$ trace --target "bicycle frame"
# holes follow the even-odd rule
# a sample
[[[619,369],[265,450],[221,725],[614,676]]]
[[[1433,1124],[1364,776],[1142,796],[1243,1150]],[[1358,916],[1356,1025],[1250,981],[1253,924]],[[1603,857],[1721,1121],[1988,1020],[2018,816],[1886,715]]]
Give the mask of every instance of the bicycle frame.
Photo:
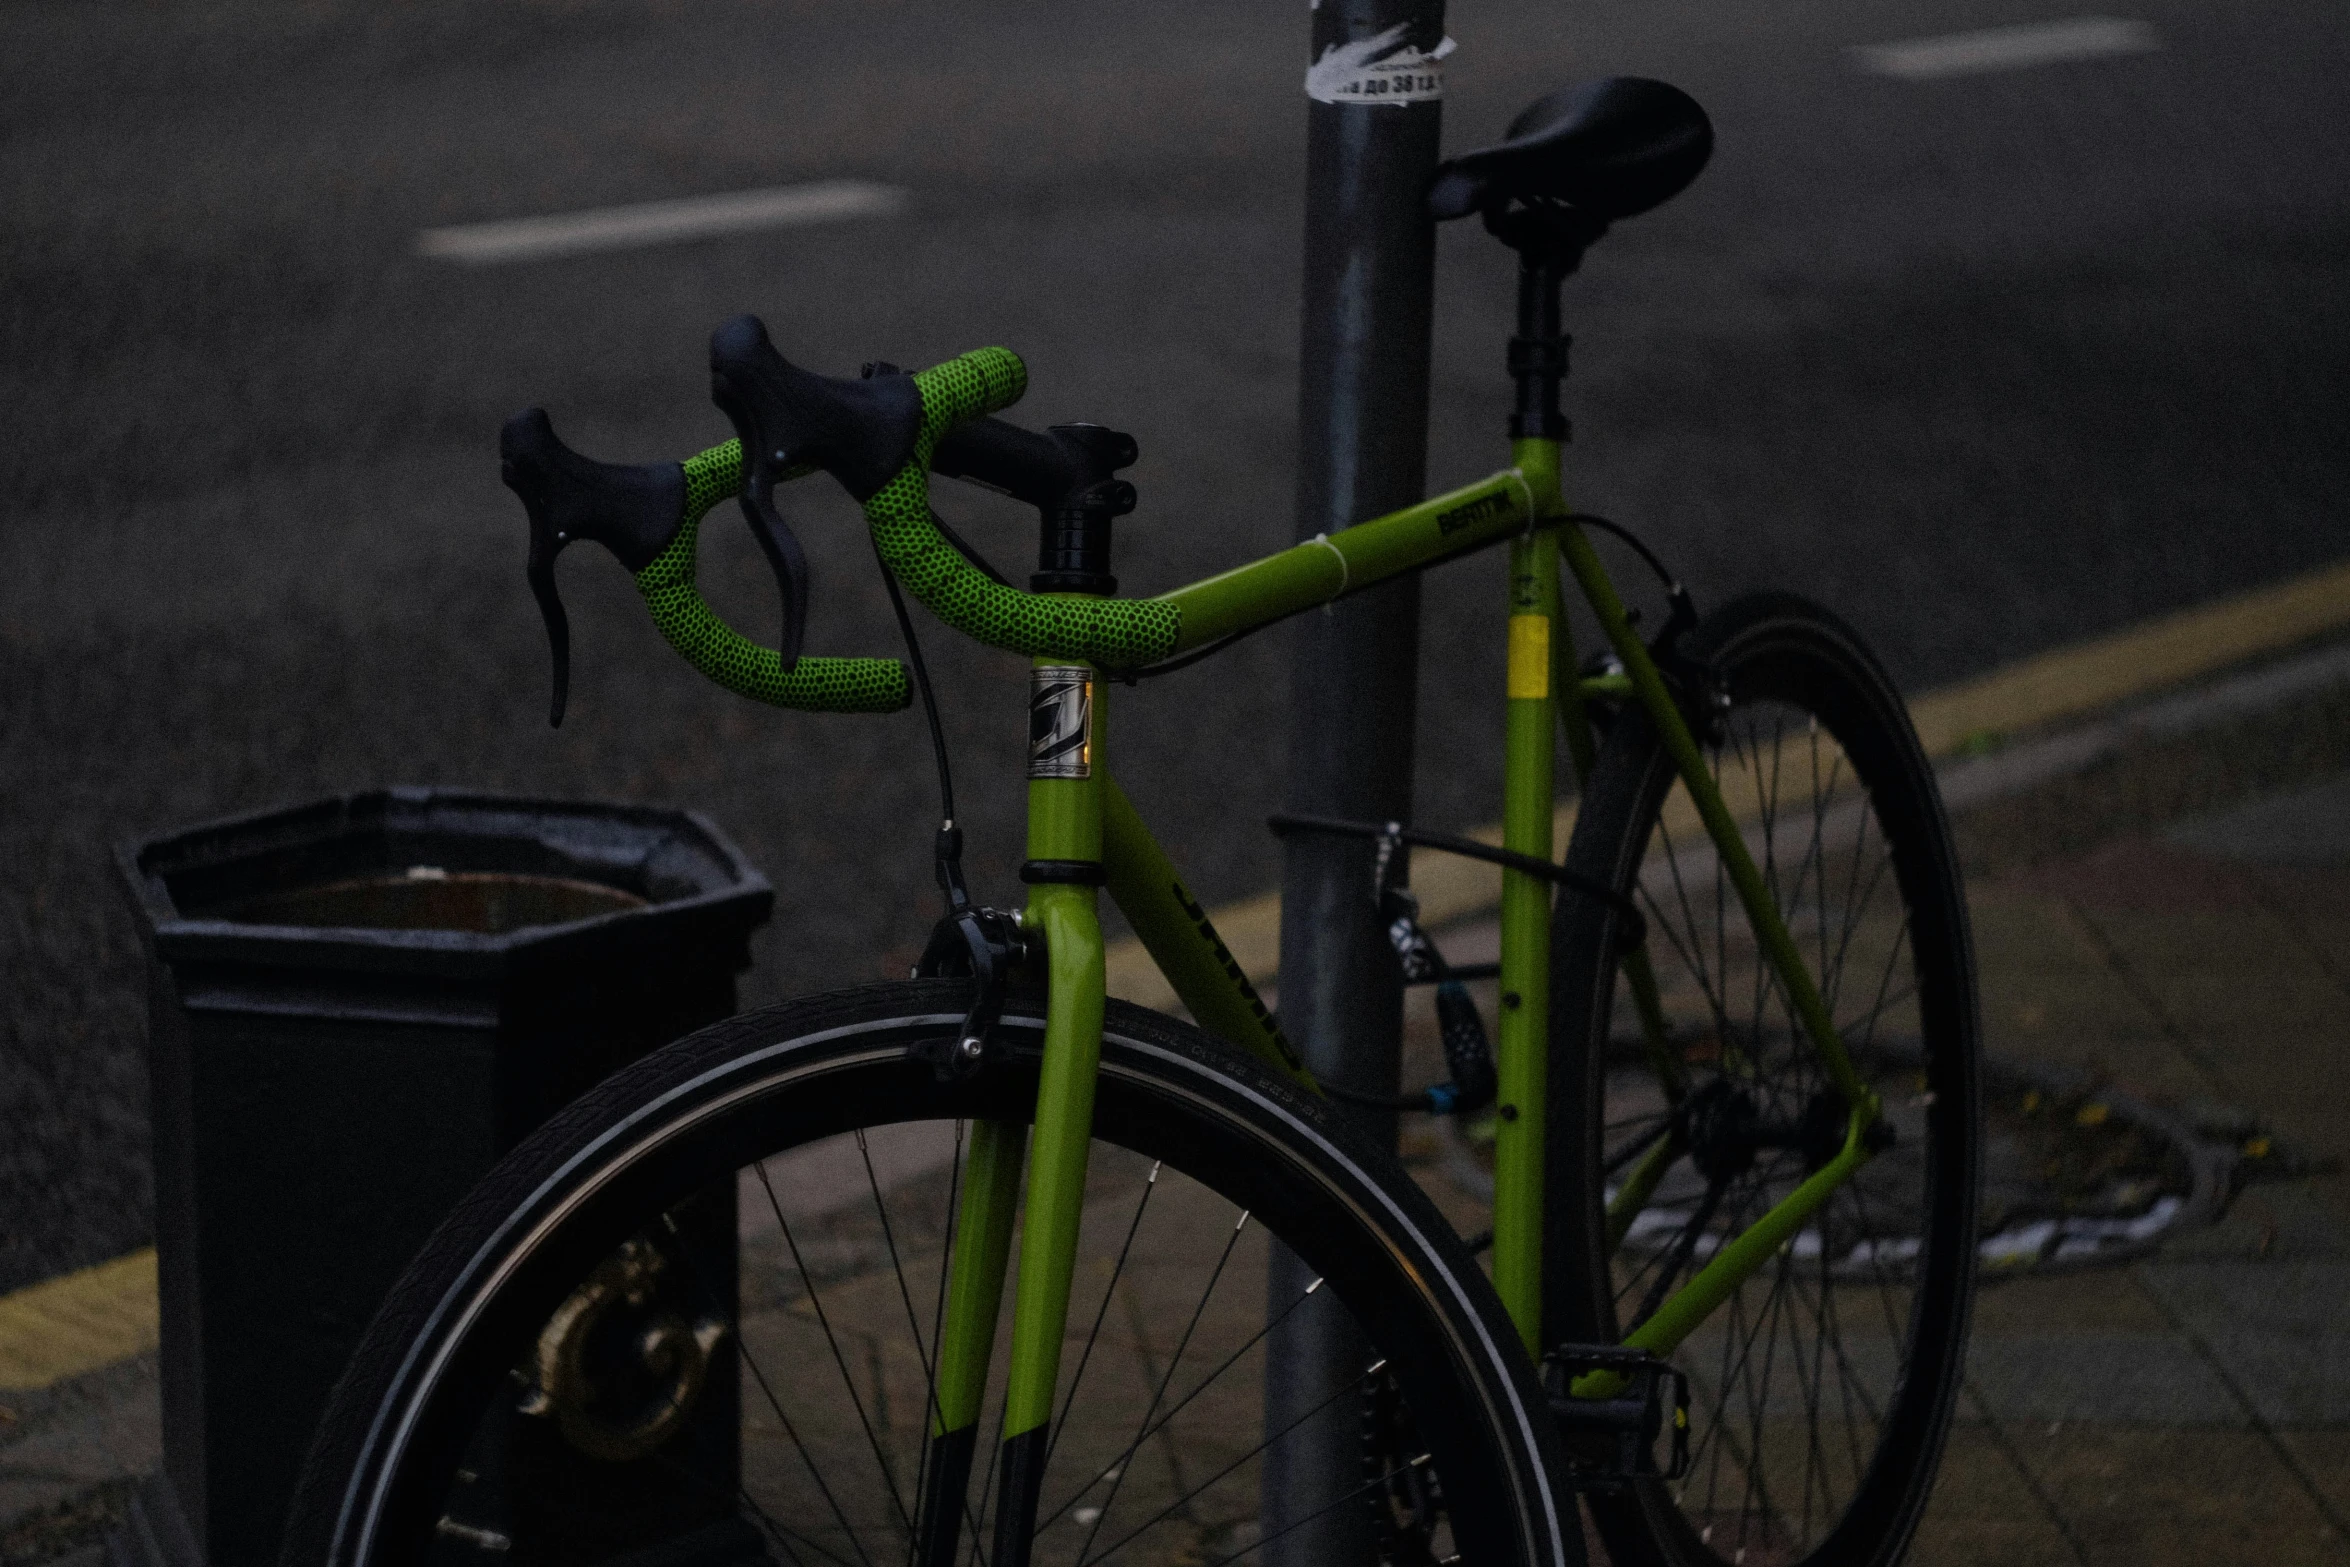
[[[1478,482],[1167,594],[1183,613],[1178,653],[1506,540],[1510,549],[1504,848],[1553,861],[1555,726],[1562,726],[1575,770],[1587,777],[1595,748],[1584,705],[1597,695],[1636,699],[1654,719],[1772,967],[1851,1113],[1843,1151],[1718,1252],[1625,1341],[1666,1355],[1802,1228],[1813,1212],[1871,1156],[1863,1137],[1880,1108],[1853,1068],[1818,990],[1706,764],[1700,745],[1561,493],[1557,441],[1518,439],[1511,467]],[[1108,773],[1106,684],[1090,670],[1060,659],[1037,662],[1084,691],[1077,761],[1030,781],[1029,862],[1052,873],[1031,886],[1023,920],[1045,934],[1050,979],[1040,1095],[1026,1154],[1027,1205],[1013,1308],[997,1559],[1017,1562],[1036,1512],[1074,1267],[1106,993],[1098,888],[1104,884],[1179,997],[1200,1025],[1305,1085],[1313,1081],[1195,898]],[[1552,891],[1540,877],[1503,870],[1493,1278],[1529,1353],[1540,1354]],[[925,1539],[951,1542],[966,1514],[965,1495],[1007,1271],[1023,1158],[1020,1126],[993,1122],[975,1131],[961,1200],[947,1324],[938,1353],[933,1450],[923,1497]],[[1563,609],[1562,568],[1572,574],[1624,671],[1621,676],[1582,679]],[[1679,1090],[1645,953],[1635,950],[1625,968],[1646,1047],[1670,1095]],[[1642,1205],[1670,1157],[1669,1139],[1629,1173],[1611,1214],[1611,1241]],[[1575,1384],[1578,1394],[1606,1395],[1613,1378],[1596,1372]]]

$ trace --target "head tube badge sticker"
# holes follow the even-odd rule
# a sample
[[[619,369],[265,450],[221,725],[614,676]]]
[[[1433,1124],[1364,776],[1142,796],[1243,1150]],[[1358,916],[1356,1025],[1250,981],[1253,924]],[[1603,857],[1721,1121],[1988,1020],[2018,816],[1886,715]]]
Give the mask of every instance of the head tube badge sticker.
[[[1439,100],[1443,97],[1444,75],[1439,63],[1455,49],[1455,41],[1447,36],[1427,52],[1406,41],[1409,24],[1400,23],[1368,38],[1329,46],[1309,68],[1305,82],[1306,94],[1316,102],[1399,105]]]
[[[1090,777],[1090,720],[1092,671],[1084,666],[1043,665],[1032,668],[1028,777],[1032,779],[1085,779]]]

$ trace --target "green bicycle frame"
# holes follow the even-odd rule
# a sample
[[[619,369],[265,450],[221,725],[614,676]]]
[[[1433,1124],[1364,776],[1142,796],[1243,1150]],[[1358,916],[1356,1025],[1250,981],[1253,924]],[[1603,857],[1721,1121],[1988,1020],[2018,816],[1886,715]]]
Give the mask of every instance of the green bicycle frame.
[[[1703,751],[1560,492],[1558,442],[1520,439],[1510,469],[1404,510],[1296,546],[1164,596],[1182,614],[1177,653],[1255,628],[1398,575],[1508,541],[1510,586],[1503,847],[1554,860],[1554,756],[1562,730],[1577,775],[1588,776],[1595,747],[1584,704],[1600,696],[1637,700],[1654,719],[1776,975],[1851,1112],[1843,1151],[1722,1249],[1626,1341],[1666,1355],[1802,1228],[1817,1207],[1871,1156],[1864,1134],[1879,1110],[1851,1063],[1815,984],[1705,762]],[[1075,661],[1041,659],[1035,677],[1082,726],[1046,777],[1032,760],[1025,924],[1044,933],[1050,976],[1040,1092],[1025,1155],[1026,1206],[1012,1310],[997,1550],[1032,1526],[1049,1435],[1076,1255],[1106,995],[1098,889],[1105,886],[1182,1002],[1202,1026],[1302,1084],[1313,1082],[1275,1020],[1108,771],[1105,682]],[[1503,871],[1493,1281],[1528,1350],[1540,1352],[1552,888],[1542,877]],[[968,1513],[965,1489],[1011,1255],[1024,1164],[1019,1126],[986,1122],[975,1130],[966,1160],[946,1326],[938,1352],[932,1458],[924,1498],[926,1539],[949,1542]],[[1580,679],[1563,608],[1562,568],[1574,576],[1624,674]],[[1624,965],[1649,1054],[1670,1097],[1680,1092],[1645,951],[1633,951]],[[1618,1236],[1676,1151],[1668,1141],[1630,1174],[1610,1220]],[[1603,1395],[1607,1378],[1587,1377],[1575,1391]]]

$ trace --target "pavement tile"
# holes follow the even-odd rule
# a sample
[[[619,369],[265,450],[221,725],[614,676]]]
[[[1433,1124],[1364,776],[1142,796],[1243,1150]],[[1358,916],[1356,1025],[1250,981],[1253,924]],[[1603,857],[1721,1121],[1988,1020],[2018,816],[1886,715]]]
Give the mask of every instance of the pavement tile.
[[[1991,1429],[1980,1422],[1961,1421],[1950,1434],[1937,1483],[1910,1557],[1913,1567],[1937,1567],[1970,1563],[2059,1564],[2072,1567],[2076,1560],[2060,1529],[2041,1505]]]
[[[2331,976],[2305,960],[2292,927],[2265,909],[2226,914],[2090,910],[2094,922],[2130,964],[2132,975],[2173,1023],[2191,1033],[2230,1039],[2268,1037],[2295,1039],[2307,1056],[2333,1056],[2335,1052],[2310,1052],[2309,1043],[2350,1039],[2343,1011],[2343,993]]]
[[[2130,1563],[2137,1567],[2260,1561],[2267,1567],[2341,1561],[2344,1543],[2264,1438],[2254,1432],[2201,1429],[2169,1430],[2106,1424],[2067,1423],[2056,1431],[2013,1432],[2023,1460],[2071,1524],[2091,1563]]]
[[[105,1559],[107,1536],[123,1523],[137,1482],[124,1479],[79,1488],[29,1514],[19,1514],[0,1527],[0,1562],[13,1567],[91,1567]]]
[[[2341,1567],[2344,1547],[2338,1533],[2321,1520],[2245,1518],[2209,1522],[2160,1519],[2141,1514],[2096,1521],[2081,1535],[2085,1559],[2093,1567],[2260,1567]]]
[[[2101,916],[2100,926],[2131,963],[2134,973],[2171,1020],[2191,1034],[2219,1039],[2289,1038],[2306,1051],[2312,1042],[2344,1039],[2343,997],[2330,978],[2302,961],[2282,923],[2264,914],[2237,919],[2111,914]]]
[[[2173,1261],[2222,1262],[2242,1266],[2298,1255],[2323,1254],[2339,1249],[2340,1222],[2327,1213],[2313,1227],[2309,1222],[2307,1194],[2294,1190],[2297,1200],[2287,1212],[2266,1201],[2268,1194],[2288,1187],[2238,1193],[2217,1220],[2206,1226],[2175,1230],[2163,1240],[2160,1256]]]
[[[2159,1309],[2135,1291],[2116,1291],[2111,1270],[2101,1269],[2059,1273],[2023,1274],[2000,1278],[1977,1290],[1972,1330],[1975,1344],[2019,1336],[2050,1338],[2076,1333],[2111,1335],[2167,1335],[2173,1330]]]
[[[2346,993],[2350,995],[2350,866],[2315,870],[2298,867],[2262,866],[2255,871],[2264,904],[2286,922],[2308,959]]]
[[[2241,1425],[2247,1422],[2239,1404],[2212,1366],[2183,1337],[2125,1333],[2025,1336],[1981,1339],[1970,1345],[1967,1374],[1991,1413],[2005,1424],[2034,1425],[2085,1420],[2108,1420],[2170,1425]]]
[[[2136,1276],[2198,1333],[2259,1332],[2297,1339],[2350,1336],[2350,1262],[2271,1262],[2255,1269],[2202,1262],[2167,1262],[2157,1259],[2138,1265]]]
[[[2303,1340],[2324,1336],[2350,1336],[2350,1262],[2279,1262],[2253,1268],[2159,1261],[2139,1265],[2137,1276],[2197,1331],[2210,1335],[2231,1332],[2255,1332]]]
[[[1930,1511],[1908,1558],[1913,1567],[1978,1567],[1995,1562],[2002,1567],[2075,1567],[2079,1559],[2068,1542],[2049,1524],[2017,1518],[1936,1519]]]
[[[2107,970],[2100,954],[2075,929],[2061,901],[2010,882],[1971,889],[1969,901],[1984,999],[1987,1043],[1995,1050],[2058,1049],[2083,1029],[2102,1036],[2134,1022],[2143,1033],[2159,1034],[2159,1020],[2146,1012],[2134,993]]]
[[[2189,916],[2215,922],[2238,920],[2260,907],[2259,882],[2246,869],[2170,843],[2138,836],[2112,838],[2087,852],[2037,865],[2018,877],[2023,884],[2099,914],[2143,914],[2167,921]]]
[[[2167,1033],[2163,1020],[2126,981],[2112,972],[2104,954],[2061,899],[2012,881],[1989,884],[1970,893],[1984,1013],[1986,1050],[1997,1056],[2079,1071],[2111,1073],[2142,1093],[2187,1098],[2209,1095],[2210,1079]]]
[[[150,1473],[160,1462],[160,1403],[154,1355],[143,1356],[30,1393],[9,1396],[14,1419],[0,1426],[0,1536],[35,1514],[114,1483]]]
[[[2340,995],[2305,960],[2276,951],[2281,935],[2262,952],[2257,943],[2186,915],[2165,923],[2147,916],[2084,913],[2115,947],[2128,972],[2145,988],[2178,1038],[2169,1050],[2109,1052],[2115,1073],[2145,1093],[2182,1098],[2216,1095],[2255,1111],[2276,1133],[2307,1154],[2339,1158],[2350,1153],[2350,1135],[2335,1107],[2350,1102],[2350,1036]],[[2197,1064],[2195,1071],[2164,1070],[2162,1062],[2173,1053]]]
[[[2275,1249],[2295,1255],[2343,1257],[2350,1254],[2350,1172],[2340,1172],[2249,1192],[2279,1228]]]
[[[2268,865],[2325,867],[2350,861],[2350,775],[2339,775],[2303,787],[2249,800],[2175,826],[2164,836],[2189,848],[2220,858]]]
[[[2326,1498],[2338,1518],[2350,1516],[2350,1430],[2281,1428],[2276,1432],[2277,1440],[2293,1454],[2322,1496]]]
[[[2140,1281],[2196,1332],[2265,1420],[2274,1425],[2318,1425],[2350,1421],[2350,1262],[2281,1262],[2247,1267],[2219,1264],[2153,1263],[2136,1270]]]
[[[160,1460],[160,1422],[154,1408],[130,1402],[96,1407],[83,1416],[13,1445],[0,1458],[0,1475],[34,1475],[84,1483],[149,1472]]]

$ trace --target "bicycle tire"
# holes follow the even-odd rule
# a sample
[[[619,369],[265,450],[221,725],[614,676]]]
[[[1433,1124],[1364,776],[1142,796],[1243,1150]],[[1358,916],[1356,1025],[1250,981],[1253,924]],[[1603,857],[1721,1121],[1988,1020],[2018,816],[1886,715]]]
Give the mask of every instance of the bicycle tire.
[[[1029,1120],[1035,1101],[1042,1009],[1014,1000],[978,1074],[945,1078],[915,1048],[955,1039],[968,984],[942,979],[873,986],[769,1006],[687,1037],[606,1081],[529,1138],[443,1224],[386,1301],[332,1398],[297,1495],[281,1560],[291,1567],[437,1560],[450,1554],[449,1529],[484,1530],[459,1515],[491,1417],[515,1425],[508,1380],[609,1260],[713,1189],[764,1190],[799,1273],[773,1282],[783,1307],[761,1308],[751,1240],[725,1334],[738,1351],[743,1453],[774,1453],[776,1473],[745,1474],[735,1526],[747,1561],[908,1560],[912,1526],[898,1480],[917,1472],[929,1426],[921,1389],[952,1220],[925,1271],[920,1213],[953,1210],[956,1174],[877,1177],[874,1151],[911,1146],[906,1128]],[[1284,1309],[1347,1309],[1402,1391],[1452,1509],[1452,1544],[1468,1562],[1580,1567],[1583,1549],[1570,1494],[1554,1489],[1555,1452],[1537,1378],[1477,1266],[1417,1189],[1314,1099],[1194,1028],[1116,1001],[1109,1004],[1095,1115],[1094,1173],[1080,1268],[1117,1258],[1097,1297],[1077,1290],[1035,1549],[1038,1562],[1257,1558],[1251,1531],[1263,1445],[1226,1475],[1192,1486],[1188,1515],[1162,1501],[1186,1482],[1177,1449],[1225,1458],[1258,1437],[1246,1326],[1262,1340],[1268,1295],[1247,1293],[1248,1257],[1277,1236],[1314,1269],[1317,1283]],[[808,1161],[853,1144],[888,1244],[886,1265],[787,1209],[821,1184]],[[504,1535],[504,1560],[667,1560],[610,1519],[581,1555]],[[1118,1356],[1181,1316],[1191,1317],[1169,1360],[1138,1379]],[[989,1488],[975,1473],[962,1551],[986,1560]],[[1188,1240],[1222,1257],[1205,1285],[1170,1254]],[[1366,1381],[1351,1372],[1325,1402],[1352,1422]],[[1111,1305],[1162,1286],[1123,1328],[1101,1332]],[[1379,1480],[1329,1501],[1359,1519]],[[507,1497],[494,1523],[540,1516],[532,1499]],[[868,1363],[841,1347],[887,1337],[858,1393]],[[1001,1343],[983,1432],[1001,1406]]]
[[[1861,1073],[1884,1099],[1894,1138],[1673,1357],[1693,1378],[1690,1469],[1679,1481],[1646,1479],[1589,1498],[1595,1524],[1621,1567],[1810,1563],[1881,1567],[1901,1557],[1923,1513],[1959,1392],[1975,1267],[1981,1131],[1978,1000],[1958,864],[1933,776],[1898,692],[1857,636],[1833,615],[1797,597],[1744,597],[1699,623],[1679,651],[1715,683],[1693,701],[1700,741]],[[1614,1342],[1709,1250],[1842,1146],[1844,1115],[1776,980],[1761,962],[1743,912],[1647,712],[1630,704],[1617,715],[1583,795],[1566,866],[1638,901],[1663,1003],[1668,1065],[1646,1065],[1618,948],[1619,914],[1602,900],[1564,893],[1556,909],[1546,1325],[1555,1340]],[[1660,1143],[1679,1152],[1641,1203],[1627,1199],[1611,1237],[1606,1205]],[[1682,1073],[1682,1108],[1662,1086],[1666,1071]]]

